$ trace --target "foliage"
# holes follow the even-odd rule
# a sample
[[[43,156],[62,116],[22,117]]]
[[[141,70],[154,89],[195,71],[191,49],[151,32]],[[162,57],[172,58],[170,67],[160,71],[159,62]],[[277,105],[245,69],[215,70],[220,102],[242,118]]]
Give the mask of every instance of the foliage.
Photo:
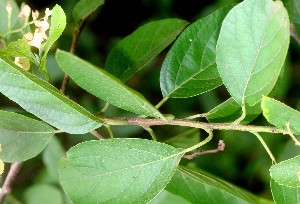
[[[216,4],[216,9],[205,17],[189,22],[179,18],[166,18],[147,22],[119,41],[109,52],[103,65],[94,65],[97,52],[90,47],[82,50],[90,55],[88,59],[77,56],[76,51],[81,49],[79,41],[86,45],[93,34],[84,29],[91,17],[107,4],[102,0],[79,0],[70,12],[64,12],[64,6],[55,5],[51,10],[47,8],[43,17],[23,3],[20,9],[14,0],[0,0],[0,84],[1,100],[12,100],[7,104],[1,104],[0,139],[1,148],[0,161],[12,164],[0,194],[0,202],[13,203],[17,200],[32,203],[145,203],[270,203],[296,203],[299,196],[300,180],[299,141],[297,137],[300,133],[300,112],[282,102],[287,92],[287,82],[291,80],[289,61],[289,50],[293,45],[299,49],[300,38],[297,32],[300,14],[298,1],[246,0],[240,3],[228,5],[223,3]],[[236,169],[236,156],[240,150],[255,155],[258,140],[272,160],[272,166],[265,160],[260,160],[260,164],[250,161],[247,167],[253,171],[261,166],[267,167],[262,171],[270,176],[265,178],[271,189],[264,189],[270,196],[263,196],[230,182],[230,177],[223,176],[234,172],[241,177],[240,169]],[[34,184],[21,187],[22,194],[11,184],[17,181],[21,165],[26,168],[36,161],[44,162],[44,166]],[[290,149],[284,150],[288,156],[277,163],[278,149],[282,150],[285,139],[271,146],[274,134],[289,136],[289,140],[294,142],[294,155],[290,155]],[[206,113],[185,108],[195,99],[201,99]],[[232,131],[244,132],[242,139],[231,139],[225,136]],[[226,89],[229,95],[223,102],[211,99]],[[157,105],[153,105],[157,98],[156,89],[159,85],[163,97]],[[221,151],[230,153],[230,160],[222,161]],[[221,137],[217,149],[210,149],[217,136]],[[71,43],[70,53],[62,50],[66,41]],[[214,169],[224,165],[225,174],[217,173]],[[138,83],[147,84],[148,88],[138,89]],[[210,153],[209,159],[205,172],[205,157]],[[59,91],[56,87],[61,78],[63,82]],[[195,151],[201,147],[209,150]],[[250,140],[254,136],[258,137],[257,141]],[[79,34],[91,36],[79,38]],[[290,44],[290,36],[296,41]],[[73,29],[72,42],[69,34]],[[233,146],[229,142],[235,142],[236,151]],[[57,77],[59,71],[65,75]]]

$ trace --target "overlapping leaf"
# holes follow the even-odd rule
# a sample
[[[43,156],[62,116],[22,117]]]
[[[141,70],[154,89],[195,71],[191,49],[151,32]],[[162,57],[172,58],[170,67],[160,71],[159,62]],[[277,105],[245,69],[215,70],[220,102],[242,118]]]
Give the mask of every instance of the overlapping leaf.
[[[106,62],[105,69],[121,80],[122,82],[126,82],[132,75],[142,68],[151,60],[170,44],[181,33],[183,29],[187,26],[188,22],[180,19],[162,19],[164,20],[154,21],[146,24],[142,26],[135,31],[130,35],[125,38],[110,52]]]
[[[249,193],[241,189],[218,178],[211,176],[204,172],[196,171],[183,167],[179,167],[175,173],[172,179],[165,189],[176,195],[178,195],[184,198],[192,203],[208,203],[212,204],[227,203],[233,204],[238,203],[259,203],[257,198]]]
[[[229,122],[233,122],[239,118],[242,114],[242,108],[232,97],[227,100],[221,104],[214,108],[208,112],[206,118],[210,121],[208,122],[220,123]],[[241,124],[246,124],[250,122],[256,118],[262,111],[259,103],[253,106],[250,106],[246,104],[246,112],[247,114],[243,121],[241,121]]]
[[[88,132],[101,126],[98,119],[86,110],[63,95],[54,87],[50,84],[23,70],[17,67],[10,62],[0,58],[0,92],[29,112],[35,115],[51,125],[55,126],[57,128],[70,133],[79,134]]]
[[[174,173],[182,155],[182,150],[160,143],[152,141],[139,139],[108,139],[99,141],[90,141],[82,143],[72,148],[67,152],[67,156],[59,162],[59,170],[60,180],[64,190],[73,203],[139,203],[146,203],[162,190],[167,184]]]
[[[56,59],[58,63],[62,70],[68,74],[79,86],[85,89],[85,90],[115,106],[131,112],[148,116],[157,117],[163,118],[162,114],[140,94],[134,90],[128,87],[119,80],[104,70],[100,69],[85,61],[69,53],[59,50],[56,54]]]
[[[0,142],[2,149],[0,153],[0,159],[4,161],[10,163],[24,161],[34,157],[42,151],[49,142],[51,138],[54,134],[54,129],[49,126],[43,122],[20,115],[12,112],[0,111]]]
[[[20,11],[18,6],[15,0],[4,0],[0,0],[0,17],[1,21],[0,22],[0,35],[4,35],[4,34],[8,33],[9,30],[8,25],[8,15],[6,9],[6,5],[8,1],[10,1],[10,3],[12,7],[11,24],[11,25],[10,29],[13,29],[17,23],[18,21],[18,15]]]
[[[105,1],[103,0],[80,0],[75,6],[73,10],[73,11],[72,15],[74,20],[76,24],[79,24],[82,20],[83,19],[93,12],[98,8],[103,5]]]
[[[177,98],[193,96],[210,90],[220,86],[222,82],[219,76],[216,65],[216,44],[221,26],[221,23],[231,8],[233,6],[228,6],[218,10],[210,15],[193,23],[181,34],[172,47],[163,63],[160,76],[160,85],[164,97],[177,97]]]
[[[281,185],[274,181],[274,179],[271,179],[270,185],[274,201],[279,204],[286,204],[299,203],[300,193],[300,187],[288,187],[284,185]]]
[[[267,95],[273,88],[280,72],[286,56],[289,43],[289,32],[290,26],[287,12],[281,1],[277,1],[267,0],[263,1],[259,0],[246,0],[236,6],[231,10],[223,21],[217,45],[217,63],[219,72],[222,79],[229,92],[234,99],[241,106],[245,102],[252,106],[259,102],[263,95]]]
[[[286,187],[291,187],[295,188],[296,187],[300,187],[300,156],[299,156],[294,157],[294,158],[286,160],[274,165],[270,168],[270,174],[272,178],[273,179],[278,183],[281,185],[288,186]]]
[[[299,112],[284,104],[274,99],[264,96],[262,100],[261,106],[262,108],[264,117],[268,120],[268,122],[272,124],[281,129],[288,130],[288,126],[292,133],[299,135],[300,133],[300,125],[299,127],[300,121],[300,112]]]

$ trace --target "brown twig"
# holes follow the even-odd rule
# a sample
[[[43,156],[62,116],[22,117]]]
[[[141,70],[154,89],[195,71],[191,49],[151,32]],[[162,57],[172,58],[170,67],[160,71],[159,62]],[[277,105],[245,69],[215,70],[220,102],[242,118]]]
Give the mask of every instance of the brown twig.
[[[192,154],[186,155],[183,156],[183,158],[191,160],[200,155],[215,153],[217,153],[221,151],[224,151],[225,147],[225,144],[223,140],[219,140],[218,147],[215,149],[210,150],[206,150],[198,151]]]
[[[21,168],[23,163],[13,163],[12,165],[11,163],[10,169],[6,178],[3,185],[2,189],[0,193],[0,204],[2,204],[3,203],[6,196],[8,194],[11,192],[13,184],[14,183]]]
[[[93,12],[92,12],[83,19],[80,24],[79,27],[76,27],[73,33],[72,44],[71,43],[70,53],[73,54],[74,54],[79,42],[79,36],[90,17],[95,13]],[[66,93],[66,89],[69,81],[69,75],[65,73],[62,83],[60,91],[64,94]]]
[[[291,23],[290,28],[290,34],[296,41],[300,46],[300,36],[297,34],[295,26],[293,23]]]
[[[91,134],[96,137],[100,140],[105,139],[104,137],[95,130],[90,131]]]

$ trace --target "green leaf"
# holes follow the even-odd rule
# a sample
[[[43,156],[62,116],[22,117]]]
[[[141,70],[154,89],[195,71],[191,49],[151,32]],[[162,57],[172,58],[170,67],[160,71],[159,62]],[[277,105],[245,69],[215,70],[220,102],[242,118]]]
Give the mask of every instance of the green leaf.
[[[176,195],[172,194],[169,192],[165,190],[163,190],[153,199],[149,202],[147,203],[150,204],[192,204],[183,198]]]
[[[299,127],[300,121],[300,112],[299,112],[284,104],[274,99],[264,96],[262,100],[261,106],[262,108],[264,117],[268,120],[268,122],[283,130],[288,130],[287,125],[288,125],[292,133],[299,135],[300,133],[300,125]]]
[[[98,119],[86,110],[66,97],[50,84],[23,70],[6,60],[0,58],[0,92],[7,97],[18,104],[27,111],[33,114],[53,126],[69,133],[78,134],[86,133],[101,126]]]
[[[46,184],[35,184],[28,188],[24,193],[24,195],[25,203],[36,204],[42,204],[40,203],[47,204],[64,204],[64,199],[62,194],[58,188],[54,186]]]
[[[272,179],[271,178],[270,184],[273,197],[274,201],[278,204],[286,204],[299,203],[300,193],[300,187],[296,188],[289,187],[282,185],[279,184]]]
[[[122,82],[126,82],[131,76],[142,68],[151,60],[170,44],[181,33],[183,29],[187,26],[188,22],[180,19],[165,19],[162,20],[151,22],[144,25],[139,28],[130,35],[125,38],[110,52],[106,62],[105,69],[121,80]]]
[[[159,117],[163,118],[162,114],[140,94],[134,90],[128,87],[119,80],[104,70],[100,69],[89,63],[71,54],[64,51],[58,50],[56,53],[56,59],[58,63],[62,70],[68,74],[75,82],[77,84],[84,89],[99,98],[115,106],[134,113],[149,116],[155,117]]]
[[[290,33],[290,27],[288,14],[281,1],[277,1],[267,0],[263,1],[259,0],[246,0],[236,6],[231,10],[223,21],[217,45],[217,63],[219,72],[222,79],[230,94],[237,102],[241,107],[245,102],[252,106],[261,101],[262,96],[268,94],[273,88],[277,80],[285,59],[289,45]]]
[[[108,139],[106,140],[85,142],[73,147],[67,152],[67,156],[59,162],[59,170],[60,180],[64,190],[73,203],[130,203],[145,203],[149,201],[165,187],[173,175],[180,160],[183,154],[181,149],[177,149],[168,145],[148,140],[136,139]]]
[[[9,44],[6,49],[2,50],[0,50],[0,53],[4,55],[12,56],[17,57],[26,57],[30,59],[31,59],[32,55],[31,49],[26,40],[24,39],[19,39],[16,41],[14,41]]]
[[[0,153],[0,159],[4,161],[10,163],[24,161],[32,158],[39,154],[45,147],[49,142],[51,138],[54,134],[54,130],[48,125],[43,122],[32,119],[16,113],[3,111],[0,110],[0,142],[2,149]]]
[[[74,20],[77,25],[79,25],[82,20],[92,13],[101,6],[103,5],[105,1],[103,0],[80,0],[74,7],[72,15]]]
[[[189,97],[200,94],[220,86],[222,83],[221,79],[217,70],[216,61],[216,44],[221,26],[221,23],[231,8],[233,6],[228,6],[218,10],[210,15],[197,21],[189,26],[178,38],[172,47],[163,63],[160,75],[160,85],[164,97],[172,97],[176,98]]]
[[[184,198],[192,203],[206,203],[213,204],[228,203],[232,204],[239,203],[237,204],[246,203],[259,203],[257,198],[251,194],[239,188],[220,179],[210,175],[203,171],[197,170],[193,170],[180,166],[175,173],[172,179],[165,189],[176,195],[180,196]]]
[[[43,152],[42,156],[44,165],[45,165],[47,172],[48,170],[49,176],[51,179],[58,182],[58,168],[57,164],[60,159],[64,156],[65,152],[62,146],[59,141],[56,137],[52,137],[52,139]]]
[[[187,148],[192,146],[198,143],[199,143],[200,136],[200,132],[199,129],[189,129],[175,136],[163,141],[165,143],[175,147],[182,148]]]
[[[300,1],[298,0],[293,0],[294,6],[294,21],[295,23],[300,24]]]
[[[208,112],[206,117],[209,122],[218,123],[228,123],[233,122],[242,116],[242,108],[232,97],[227,100],[214,108]],[[253,106],[250,106],[246,104],[246,112],[247,114],[245,118],[241,123],[242,124],[247,124],[256,118],[262,111],[259,103]]]
[[[271,178],[281,185],[284,185],[288,187],[300,187],[300,156],[299,156],[294,157],[294,158],[286,160],[274,165],[270,168],[270,172]]]
[[[66,26],[66,18],[65,14],[63,10],[59,5],[55,5],[55,6],[52,10],[51,19],[51,23],[49,32],[49,36],[47,40],[42,48],[42,52],[43,54],[41,60],[41,70],[43,70],[47,75],[46,64],[47,55],[51,47],[54,43],[61,35]]]

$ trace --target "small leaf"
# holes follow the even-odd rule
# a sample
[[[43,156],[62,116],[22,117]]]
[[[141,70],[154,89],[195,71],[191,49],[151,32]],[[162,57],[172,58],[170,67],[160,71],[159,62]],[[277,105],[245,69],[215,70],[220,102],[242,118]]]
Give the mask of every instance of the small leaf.
[[[261,106],[262,108],[264,117],[268,120],[268,122],[283,130],[288,130],[287,125],[288,125],[292,133],[299,135],[300,133],[300,125],[299,127],[300,121],[300,112],[299,112],[284,104],[274,99],[264,96],[262,100]]]
[[[85,18],[90,14],[92,13],[97,9],[104,4],[105,1],[103,0],[80,0],[74,7],[72,15],[74,20],[77,25],[79,25],[81,21]]]
[[[152,141],[139,139],[108,139],[106,140],[85,142],[73,147],[67,152],[67,156],[59,162],[59,170],[60,180],[64,190],[73,203],[139,203],[146,203],[161,191],[167,184],[173,175],[180,160],[183,154],[181,149],[177,149],[168,145]]]
[[[274,201],[279,204],[286,204],[299,203],[300,193],[300,187],[296,188],[289,187],[282,185],[281,185],[274,181],[274,179],[271,179],[271,189]]]
[[[198,171],[193,170],[183,167],[179,167],[175,173],[172,179],[165,189],[176,195],[180,196],[184,198],[192,203],[206,203],[213,204],[228,203],[232,204],[249,203],[259,203],[257,198],[251,194],[239,188],[220,179],[210,175],[204,171],[196,170]]]
[[[0,92],[13,101],[19,104],[23,108],[51,125],[55,126],[57,128],[65,131],[69,133],[78,134],[86,133],[101,126],[98,119],[86,110],[63,95],[54,87],[50,84],[23,70],[4,59],[0,59]]]
[[[227,100],[214,108],[207,113],[207,117],[206,117],[209,122],[218,123],[228,123],[233,122],[242,116],[242,108],[232,97]],[[242,124],[247,124],[256,118],[262,111],[259,103],[253,106],[250,106],[246,104],[246,112],[247,114],[245,118],[241,123]]]
[[[28,57],[26,58],[31,59],[32,53],[31,54],[31,49],[26,40],[24,39],[19,39],[16,41],[14,41],[9,44],[6,49],[2,50],[0,50],[0,53],[4,55],[12,56],[17,57]]]
[[[47,145],[54,134],[54,129],[49,126],[43,122],[32,119],[12,112],[0,111],[0,142],[2,149],[0,153],[0,159],[4,161],[10,163],[24,161],[32,158],[39,154],[45,147]]]
[[[47,55],[51,47],[54,43],[61,35],[66,26],[66,18],[65,14],[63,10],[59,5],[55,5],[55,6],[52,10],[51,19],[51,23],[49,32],[49,36],[42,49],[43,54],[41,60],[41,70],[42,70],[46,73],[47,73],[46,68],[46,61]]]
[[[296,157],[286,160],[274,165],[270,168],[270,172],[271,178],[281,185],[283,185],[289,187],[300,187],[300,156],[296,156]]]
[[[58,63],[62,70],[68,74],[75,82],[77,84],[84,89],[99,98],[115,106],[134,113],[149,116],[155,117],[159,117],[163,118],[162,114],[140,94],[134,90],[129,88],[118,79],[108,73],[104,70],[100,69],[89,63],[71,54],[64,51],[58,50],[56,53],[56,59]]]
[[[189,26],[178,38],[172,47],[163,63],[160,75],[160,85],[164,97],[172,97],[176,98],[189,97],[205,92],[220,86],[222,82],[216,67],[216,44],[221,26],[221,23],[231,8],[233,6],[228,6],[218,10],[210,15],[197,21]]]
[[[237,102],[241,107],[245,102],[252,106],[261,100],[263,95],[267,95],[273,88],[277,80],[285,59],[289,45],[290,33],[290,27],[288,14],[281,1],[277,1],[267,0],[263,1],[259,0],[246,0],[236,6],[231,10],[223,21],[217,45],[217,63],[219,72],[222,79],[230,94]]]
[[[142,68],[152,59],[157,55],[171,43],[181,33],[183,29],[187,26],[188,22],[180,19],[166,19],[162,20],[151,22],[144,25],[139,28],[130,35],[125,38],[110,52],[106,62],[105,69],[121,80],[122,82],[126,82],[131,76]]]

